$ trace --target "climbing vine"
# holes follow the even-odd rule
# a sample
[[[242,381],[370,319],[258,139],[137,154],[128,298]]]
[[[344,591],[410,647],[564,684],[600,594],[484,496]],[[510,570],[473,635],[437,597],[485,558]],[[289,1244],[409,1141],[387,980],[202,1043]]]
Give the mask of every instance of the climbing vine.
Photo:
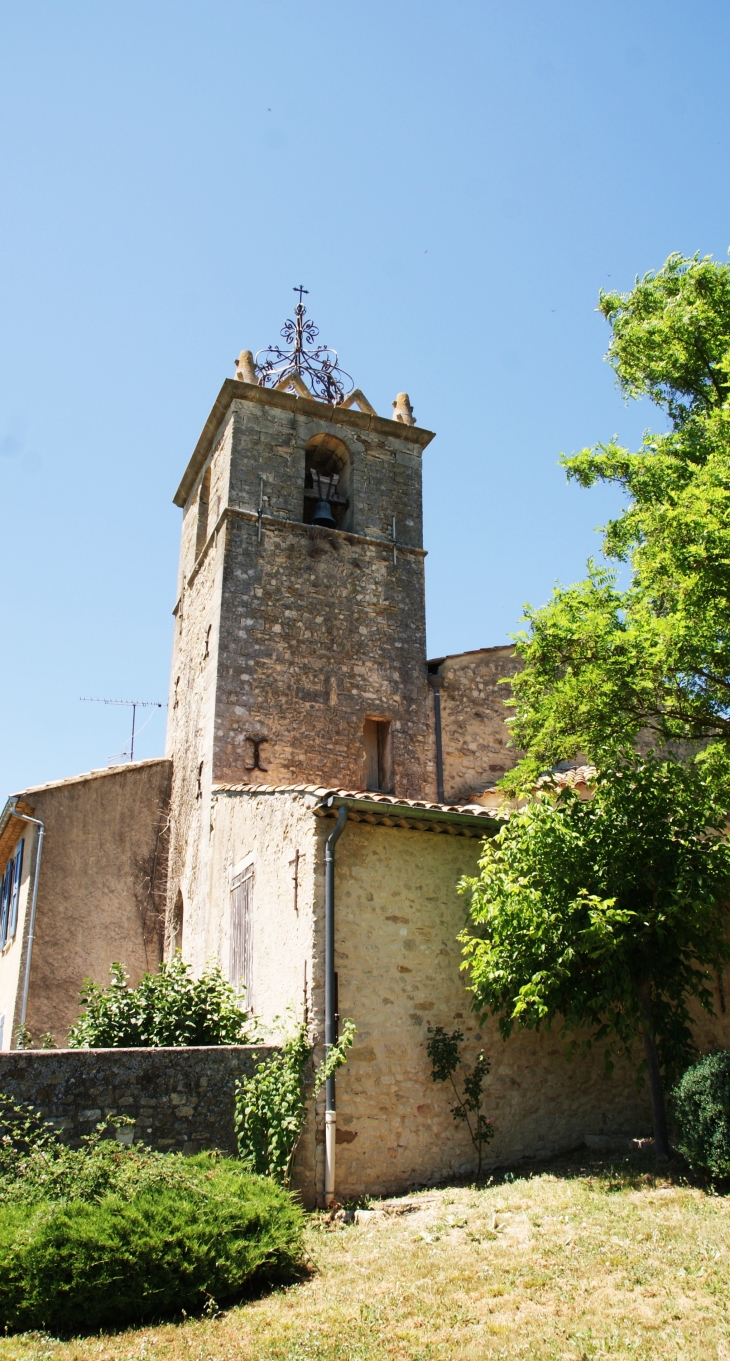
[[[306,1119],[307,1097],[305,1090],[305,1071],[312,1052],[305,1023],[301,1023],[270,1058],[258,1062],[251,1077],[239,1079],[236,1085],[235,1121],[240,1156],[251,1171],[271,1177],[284,1186],[289,1184],[294,1154]],[[350,1019],[343,1021],[341,1037],[330,1050],[327,1059],[315,1069],[312,1093],[316,1093],[331,1074],[345,1063],[356,1032],[354,1024]]]

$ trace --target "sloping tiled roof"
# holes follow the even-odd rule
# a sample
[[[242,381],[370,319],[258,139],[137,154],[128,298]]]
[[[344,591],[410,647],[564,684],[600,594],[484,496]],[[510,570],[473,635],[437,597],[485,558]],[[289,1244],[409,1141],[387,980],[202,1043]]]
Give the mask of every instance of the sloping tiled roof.
[[[447,830],[454,834],[473,836],[488,835],[496,826],[493,812],[474,804],[442,804],[404,798],[373,791],[355,791],[304,784],[290,785],[243,784],[219,784],[213,787],[213,794],[239,793],[253,795],[279,794],[283,793],[307,795],[317,802],[312,812],[322,815],[330,814],[344,804],[348,807],[348,816],[355,820],[414,829]]]
[[[116,765],[99,768],[73,776],[35,786],[28,787],[15,797],[19,798],[72,785],[138,771],[154,765],[159,765],[170,760],[166,757],[159,757],[131,762],[127,761]]]
[[[20,818],[15,816],[16,813],[32,816],[34,811],[32,806],[20,798],[9,800],[0,813],[0,875],[4,872],[6,865],[20,838],[28,830],[28,824]]]

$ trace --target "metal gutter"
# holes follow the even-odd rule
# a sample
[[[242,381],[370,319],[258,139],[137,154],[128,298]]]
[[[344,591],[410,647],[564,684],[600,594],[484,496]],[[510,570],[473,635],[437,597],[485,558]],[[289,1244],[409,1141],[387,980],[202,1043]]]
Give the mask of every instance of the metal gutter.
[[[348,812],[346,807],[340,806],[335,827],[327,838],[325,850],[325,1054],[327,1058],[337,1040],[338,1017],[336,1007],[337,979],[335,969],[335,846],[345,828]],[[336,1165],[336,1075],[332,1073],[326,1078],[325,1125],[325,1175],[324,1192],[325,1206],[332,1206],[335,1193]]]

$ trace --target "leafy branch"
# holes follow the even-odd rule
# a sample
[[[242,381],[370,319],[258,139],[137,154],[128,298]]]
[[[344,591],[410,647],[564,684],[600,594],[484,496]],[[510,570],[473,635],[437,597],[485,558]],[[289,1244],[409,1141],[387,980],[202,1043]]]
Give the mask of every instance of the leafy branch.
[[[450,1034],[441,1026],[429,1027],[429,1039],[426,1046],[428,1056],[432,1065],[432,1081],[437,1082],[449,1082],[456,1098],[456,1105],[450,1109],[455,1122],[465,1122],[477,1156],[477,1179],[481,1174],[484,1147],[494,1138],[495,1132],[492,1119],[485,1116],[482,1109],[483,1083],[490,1070],[490,1065],[483,1052],[479,1053],[471,1071],[464,1076],[461,1094],[454,1080],[454,1074],[462,1062],[459,1052],[459,1046],[464,1039],[463,1033],[457,1029]]]
[[[285,1187],[289,1184],[294,1156],[307,1115],[307,1098],[305,1090],[305,1072],[312,1053],[306,1025],[303,1021],[271,1057],[258,1063],[251,1077],[239,1079],[236,1085],[236,1104],[235,1121],[240,1156],[251,1171],[273,1178]],[[345,1019],[338,1042],[330,1048],[327,1059],[315,1069],[312,1088],[314,1095],[332,1074],[345,1063],[356,1032],[354,1021]]]

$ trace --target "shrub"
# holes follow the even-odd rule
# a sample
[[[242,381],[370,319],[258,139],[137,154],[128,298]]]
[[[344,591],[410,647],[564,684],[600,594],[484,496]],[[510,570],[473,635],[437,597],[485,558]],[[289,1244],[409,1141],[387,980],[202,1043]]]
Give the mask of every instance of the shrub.
[[[144,1047],[241,1044],[253,1042],[258,1026],[240,1006],[240,999],[217,965],[209,965],[199,978],[194,978],[190,968],[177,953],[171,961],[162,963],[157,974],[145,973],[138,987],[130,989],[123,966],[117,962],[111,966],[111,983],[105,988],[87,979],[80,997],[85,1010],[69,1033],[69,1047],[86,1048]]]
[[[0,1203],[35,1204],[46,1201],[97,1200],[112,1192],[128,1198],[159,1184],[187,1189],[189,1161],[181,1154],[162,1154],[139,1143],[131,1146],[117,1142],[113,1135],[114,1128],[131,1122],[122,1116],[99,1125],[94,1133],[83,1138],[80,1147],[70,1148],[62,1142],[54,1128],[4,1094],[0,1094]]]
[[[672,1107],[680,1129],[680,1150],[694,1170],[702,1171],[719,1178],[730,1178],[730,1051],[724,1050],[702,1058],[686,1071],[672,1093]]]
[[[301,1259],[302,1214],[287,1192],[270,1181],[251,1175],[236,1161],[205,1154],[184,1160],[184,1172],[172,1183],[164,1176],[132,1195],[115,1193],[84,1199],[0,1204],[0,1325],[10,1330],[46,1329],[56,1334],[94,1331],[186,1310],[196,1311],[212,1298],[217,1301],[236,1297],[249,1282],[291,1279]]]
[[[32,1107],[16,1101],[6,1093],[0,1093],[0,1177],[9,1174],[13,1174],[19,1159],[34,1150],[40,1150],[59,1145],[58,1135],[53,1127],[36,1114]]]

